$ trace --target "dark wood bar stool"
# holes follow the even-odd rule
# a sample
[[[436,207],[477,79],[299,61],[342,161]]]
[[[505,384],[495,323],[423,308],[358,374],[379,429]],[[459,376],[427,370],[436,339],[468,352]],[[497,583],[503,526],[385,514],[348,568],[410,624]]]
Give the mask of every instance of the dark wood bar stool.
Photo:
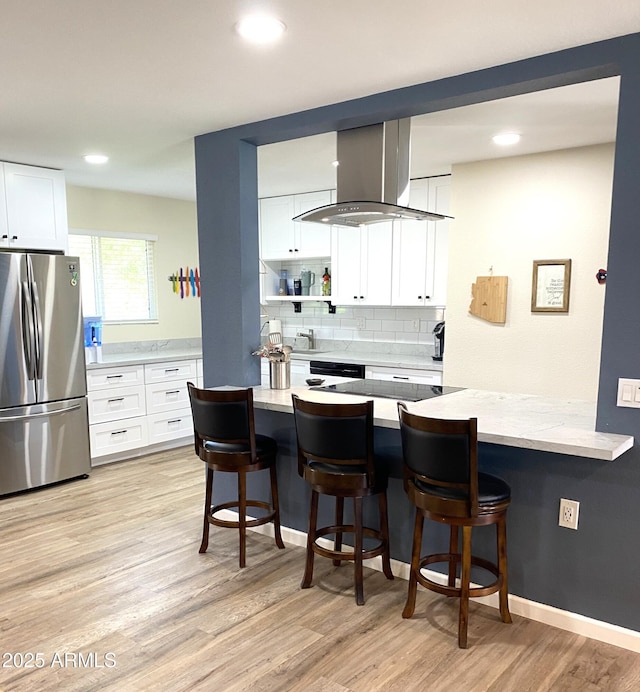
[[[312,580],[315,554],[330,558],[337,567],[342,561],[353,561],[356,603],[364,605],[363,574],[363,560],[381,555],[384,575],[389,579],[393,579],[390,563],[387,503],[387,476],[383,469],[376,468],[373,445],[373,401],[352,404],[308,402],[292,394],[298,447],[298,469],[300,475],[312,488],[305,571],[300,587],[310,588]],[[335,497],[335,525],[317,528],[319,494]],[[363,497],[378,495],[380,530],[363,526]],[[346,525],[343,518],[345,497],[354,498],[354,525]],[[352,533],[354,537],[354,551],[342,551],[342,538],[345,533]],[[317,538],[334,534],[334,549],[319,546]],[[364,549],[364,536],[372,537],[378,542],[373,548]]]
[[[188,387],[193,417],[195,438],[195,452],[207,465],[203,536],[199,552],[203,553],[207,551],[210,525],[239,529],[239,567],[245,567],[246,557],[246,529],[273,521],[276,545],[280,548],[285,548],[281,536],[276,469],[277,445],[275,439],[255,433],[253,405],[253,390],[249,388],[221,390],[200,389],[188,381]],[[212,506],[214,470],[237,474],[238,488],[238,500]],[[246,498],[246,483],[247,473],[269,468],[271,485],[271,503]],[[225,520],[215,516],[220,510],[238,508],[239,521]],[[267,513],[260,517],[247,519],[247,507],[257,508]]]
[[[467,648],[469,598],[485,596],[499,591],[500,618],[506,623],[511,623],[508,600],[506,528],[506,512],[510,502],[510,488],[502,479],[491,475],[478,472],[477,441],[477,419],[461,420],[444,420],[422,417],[409,412],[404,402],[398,402],[405,473],[405,489],[410,500],[416,507],[411,567],[407,601],[402,616],[409,619],[414,613],[418,582],[428,589],[444,595],[460,597],[458,643],[460,648]],[[449,552],[421,556],[424,517],[450,526]],[[473,555],[471,547],[472,527],[495,524],[497,531],[497,564]],[[448,578],[446,586],[428,579],[421,571],[427,564],[448,563]],[[487,586],[470,587],[471,565],[481,567],[495,576],[495,580]],[[460,582],[456,587],[457,568],[460,564]],[[460,526],[462,530],[462,548],[458,543]]]

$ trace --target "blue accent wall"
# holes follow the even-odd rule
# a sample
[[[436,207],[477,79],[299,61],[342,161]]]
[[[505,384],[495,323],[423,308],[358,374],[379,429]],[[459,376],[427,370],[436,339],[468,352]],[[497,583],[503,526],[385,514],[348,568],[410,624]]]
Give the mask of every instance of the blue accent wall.
[[[615,404],[618,377],[640,378],[640,54],[640,34],[634,34],[520,61],[196,137],[197,201],[202,289],[203,348],[206,385],[260,383],[259,361],[249,353],[259,344],[258,229],[256,146],[346,128],[465,105],[619,74],[621,78],[607,281],[596,430],[631,434],[640,439],[640,410],[618,408]],[[637,445],[616,462],[609,463],[484,444],[480,458],[483,469],[497,472],[513,485],[513,502],[509,517],[509,553],[513,592],[524,597],[601,620],[640,631],[640,550],[636,547],[640,540],[640,455]],[[560,496],[581,501],[580,528],[575,532],[556,526]]]

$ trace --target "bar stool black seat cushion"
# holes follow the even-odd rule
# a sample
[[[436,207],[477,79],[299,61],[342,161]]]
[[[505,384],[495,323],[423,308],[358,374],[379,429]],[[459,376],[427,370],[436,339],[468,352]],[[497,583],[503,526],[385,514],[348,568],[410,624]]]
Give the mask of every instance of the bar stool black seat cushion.
[[[480,472],[478,474],[478,505],[491,504],[510,500],[511,492],[509,485],[501,479],[495,476]],[[424,482],[418,479],[412,479],[418,489],[424,492],[446,499],[462,500],[466,498],[467,494],[463,490],[432,485]]]
[[[245,443],[235,443],[211,441],[204,441],[204,447],[207,451],[225,453],[241,453],[250,451],[249,445]],[[256,452],[258,456],[273,454],[277,453],[277,443],[273,438],[263,435],[255,434],[256,446]]]

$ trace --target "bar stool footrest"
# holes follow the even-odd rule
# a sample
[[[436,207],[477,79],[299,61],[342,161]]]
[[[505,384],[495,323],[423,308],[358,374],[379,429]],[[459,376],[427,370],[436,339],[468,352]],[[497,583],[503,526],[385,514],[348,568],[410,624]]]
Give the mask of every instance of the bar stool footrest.
[[[324,547],[317,544],[317,539],[327,535],[339,533],[343,534],[355,534],[355,525],[344,525],[338,526],[334,525],[316,529],[314,540],[312,544],[313,552],[324,557],[335,560],[355,560],[355,551],[339,551]],[[362,550],[362,559],[370,559],[383,554],[385,548],[384,541],[381,532],[369,527],[363,527],[363,535],[373,538],[379,541],[379,545],[367,550]]]
[[[442,553],[438,554],[432,554],[421,558],[416,576],[417,581],[424,587],[432,591],[451,597],[461,597],[461,588],[456,586],[450,586],[436,582],[423,575],[421,569],[430,564],[443,563],[461,563],[461,556],[459,553]],[[491,584],[480,587],[471,587],[469,590],[469,597],[480,597],[489,595],[498,592],[502,585],[503,579],[496,564],[479,557],[471,556],[471,562],[472,566],[479,567],[493,574],[496,578]]]
[[[210,524],[217,526],[229,528],[239,528],[240,521],[222,519],[214,516],[218,512],[227,509],[239,509],[239,501],[232,501],[216,505],[211,507],[206,518]],[[268,512],[262,517],[247,519],[245,523],[245,527],[253,527],[266,524],[274,520],[275,516],[275,510],[268,502],[256,500],[246,500],[246,508],[252,507],[265,510]]]

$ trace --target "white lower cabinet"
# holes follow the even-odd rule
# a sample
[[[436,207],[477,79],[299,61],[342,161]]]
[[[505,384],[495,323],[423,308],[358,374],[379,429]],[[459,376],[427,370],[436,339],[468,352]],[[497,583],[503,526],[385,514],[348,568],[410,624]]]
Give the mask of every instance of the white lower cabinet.
[[[144,386],[140,385],[129,387],[116,387],[88,392],[88,400],[89,420],[93,423],[107,422],[145,415],[146,411]]]
[[[95,368],[87,372],[91,453],[93,460],[113,455],[121,455],[133,450],[141,450],[152,445],[173,443],[188,444],[188,438],[194,434],[187,385],[188,380],[202,385],[202,359],[193,359],[140,365]]]
[[[442,385],[442,372],[434,370],[425,370],[379,366],[365,366],[365,379],[371,379],[391,381],[430,385]]]
[[[147,417],[148,429],[148,436],[149,444],[155,444],[169,441],[179,438],[191,436],[193,432],[192,414],[190,408],[154,414]]]
[[[92,459],[112,454],[120,453],[143,447],[148,446],[147,421],[146,416],[138,417],[102,423],[90,423],[90,442]]]

